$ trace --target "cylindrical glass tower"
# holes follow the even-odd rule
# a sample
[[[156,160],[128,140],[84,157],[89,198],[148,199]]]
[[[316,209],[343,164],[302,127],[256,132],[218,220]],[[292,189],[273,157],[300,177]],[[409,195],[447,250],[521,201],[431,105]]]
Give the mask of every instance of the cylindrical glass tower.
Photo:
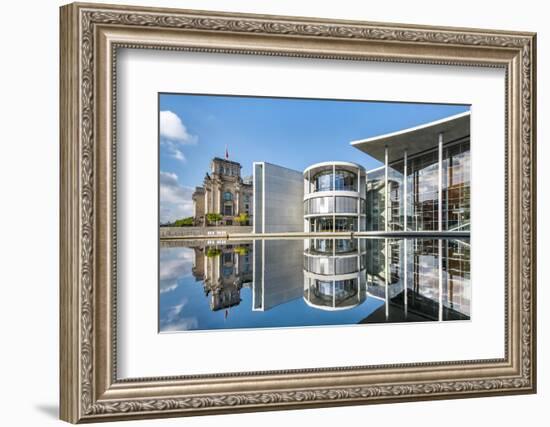
[[[356,163],[335,161],[319,163],[310,166],[304,172],[304,232],[331,232],[362,231],[366,230],[366,211],[365,207],[366,179],[365,169]]]

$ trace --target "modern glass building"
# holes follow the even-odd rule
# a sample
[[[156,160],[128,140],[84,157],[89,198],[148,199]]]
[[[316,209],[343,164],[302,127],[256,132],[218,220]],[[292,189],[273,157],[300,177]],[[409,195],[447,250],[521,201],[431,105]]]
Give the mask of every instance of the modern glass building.
[[[424,238],[422,232],[470,232],[470,111],[416,127],[350,143],[355,147],[383,163],[381,167],[368,171],[366,181],[367,231],[378,232],[414,232],[413,238],[367,240],[367,280],[369,293],[396,302],[396,297],[407,310],[425,313],[434,312],[429,316],[436,320],[458,319],[470,316],[470,240],[464,239]],[[391,318],[391,304],[386,304],[386,318]]]
[[[384,163],[384,166],[367,172],[366,187],[367,213],[367,231],[468,231],[470,227],[470,113],[467,112],[420,126],[389,134],[352,142],[353,146]]]
[[[398,319],[405,313],[416,313],[417,319],[450,320],[468,318],[470,314],[470,151],[470,113],[466,112],[440,120],[392,133],[352,142],[352,146],[381,162],[382,166],[369,171],[354,162],[333,161],[314,164],[305,169],[302,173],[263,163],[256,163],[255,179],[261,184],[255,185],[256,218],[261,218],[262,227],[257,232],[294,232],[299,229],[307,233],[355,232],[355,237],[368,237],[363,242],[364,247],[357,247],[357,239],[327,238],[318,234],[307,235],[303,253],[304,299],[309,306],[330,310],[353,307],[368,295],[385,301],[385,319]],[[295,208],[303,200],[303,212]]]
[[[336,161],[319,163],[310,166],[303,172],[304,182],[304,231],[313,232],[364,231],[366,224],[365,192],[365,182],[366,176],[364,167],[354,163]]]

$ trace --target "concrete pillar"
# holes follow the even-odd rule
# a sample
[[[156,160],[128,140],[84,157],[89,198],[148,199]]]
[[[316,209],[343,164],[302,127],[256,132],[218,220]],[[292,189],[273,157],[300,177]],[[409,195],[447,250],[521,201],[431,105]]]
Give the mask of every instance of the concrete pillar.
[[[385,216],[384,214],[385,220],[385,227],[384,231],[389,231],[389,198],[388,175],[388,148],[386,145],[385,149],[385,153],[384,155],[385,161],[385,165],[384,172],[385,170],[384,179],[384,184],[385,204]]]
[[[363,231],[361,228],[361,170],[358,166],[357,171],[357,189],[359,196],[358,200],[357,201],[357,216],[358,214],[357,221],[357,230],[359,231]]]
[[[438,239],[438,280],[439,284],[438,288],[439,298],[438,297],[439,303],[438,320],[441,321],[443,320],[443,261],[442,256],[443,258],[443,252],[442,247],[443,243],[442,239]]]
[[[387,238],[383,240],[385,245],[384,252],[385,260],[384,264],[385,276],[385,315],[387,321],[389,317],[389,276],[390,272],[389,263],[389,241]]]
[[[404,152],[404,159],[403,182],[403,210],[404,214],[403,225],[403,230],[407,232],[408,226],[408,188],[407,172],[408,166],[408,154],[406,149]]]
[[[442,219],[443,213],[442,197],[443,173],[443,133],[439,133],[438,150],[438,230],[441,231],[443,230],[443,223]]]
[[[403,242],[403,281],[404,291],[403,289],[404,295],[404,305],[405,315],[407,315],[408,309],[408,253],[408,239],[404,237]]]
[[[333,170],[332,181],[333,201],[333,232],[336,231],[335,228],[335,221],[336,217],[335,213],[336,209],[336,201],[335,199],[336,197],[334,192],[336,191],[335,188],[335,166],[334,164],[332,168]]]

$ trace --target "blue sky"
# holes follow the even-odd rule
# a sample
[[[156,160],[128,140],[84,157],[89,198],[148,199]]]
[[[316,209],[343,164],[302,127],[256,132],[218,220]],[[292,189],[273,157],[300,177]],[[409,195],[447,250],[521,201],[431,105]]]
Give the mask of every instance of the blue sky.
[[[160,164],[161,222],[171,221],[177,218],[192,215],[191,195],[194,187],[201,184],[212,157],[224,157],[226,144],[230,160],[241,162],[243,176],[251,175],[253,161],[264,161],[301,171],[311,164],[323,161],[336,160],[352,161],[361,164],[368,169],[378,166],[379,162],[349,145],[350,141],[374,136],[403,129],[446,117],[469,110],[469,106],[454,105],[325,100],[174,94],[159,94],[160,122]]]

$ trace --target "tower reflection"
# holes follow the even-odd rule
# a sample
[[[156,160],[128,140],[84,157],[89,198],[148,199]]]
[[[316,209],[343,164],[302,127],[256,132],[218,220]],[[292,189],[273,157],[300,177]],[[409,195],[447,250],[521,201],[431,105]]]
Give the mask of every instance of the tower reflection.
[[[333,311],[349,309],[357,306],[364,302],[367,296],[366,289],[365,259],[366,255],[364,241],[353,239],[331,239],[321,238],[304,240],[303,265],[304,281],[303,298],[307,305],[314,308],[329,311]]]

